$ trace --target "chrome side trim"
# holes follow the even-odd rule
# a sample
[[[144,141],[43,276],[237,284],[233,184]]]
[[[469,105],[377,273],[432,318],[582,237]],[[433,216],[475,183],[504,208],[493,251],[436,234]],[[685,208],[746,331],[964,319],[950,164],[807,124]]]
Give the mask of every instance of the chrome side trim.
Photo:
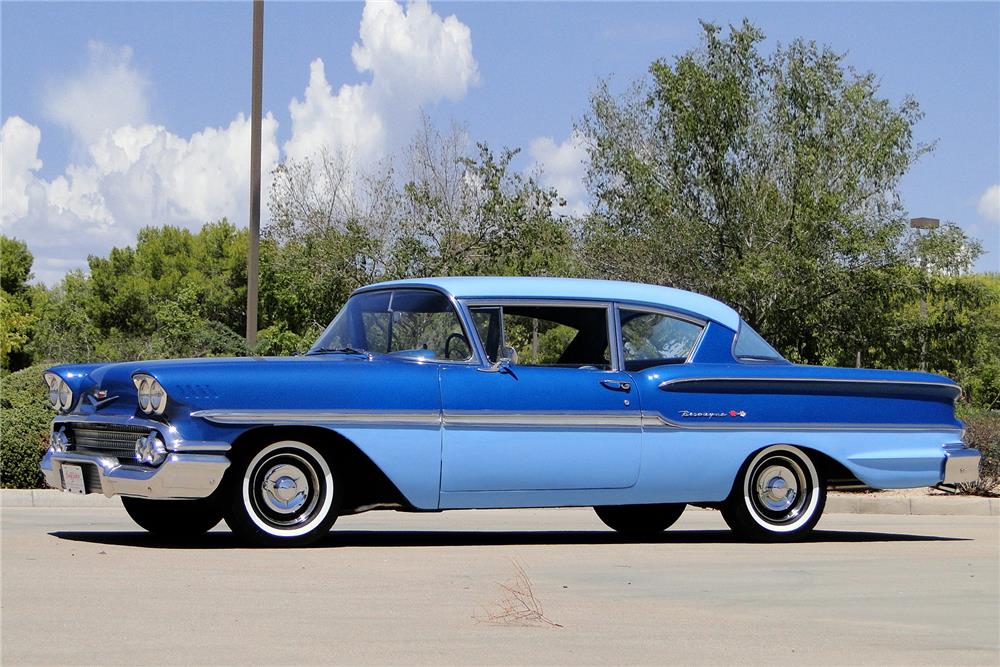
[[[862,424],[858,423],[726,422],[680,422],[672,420],[656,412],[561,412],[437,411],[414,412],[400,411],[379,411],[245,410],[203,410],[192,413],[192,417],[199,417],[218,424],[294,424],[359,425],[376,427],[395,426],[419,426],[423,427],[454,426],[472,428],[590,428],[594,429],[637,428],[670,428],[682,430],[769,431],[948,431],[961,432],[960,428],[946,424],[929,424],[925,425],[884,423]]]
[[[113,458],[70,452],[55,453],[50,450],[43,457],[40,467],[48,485],[54,488],[61,488],[61,465],[66,464],[91,465],[96,469],[102,493],[108,498],[118,495],[163,499],[190,499],[207,497],[217,489],[230,462],[225,455],[169,454],[164,462],[156,468],[121,465]]]
[[[900,380],[821,378],[785,377],[717,377],[706,376],[702,377],[678,378],[666,380],[657,385],[660,390],[669,391],[673,385],[688,383],[708,382],[765,383],[772,382],[809,383],[895,385],[910,386],[923,386],[934,387],[953,391],[956,397],[961,394],[961,388],[957,385],[953,385],[939,382]]]
[[[928,424],[924,425],[885,423],[862,424],[858,423],[836,423],[752,422],[679,422],[668,418],[657,412],[642,412],[642,423],[644,428],[671,428],[683,430],[760,431],[930,431],[953,431],[960,434],[962,428],[949,424]]]
[[[432,411],[421,412],[387,411],[374,412],[362,411],[261,410],[203,410],[194,412],[191,416],[222,424],[290,423],[295,424],[343,424],[377,426],[428,426],[455,425],[475,427],[539,427],[604,428],[641,427],[643,418],[636,412],[535,412],[453,411],[446,412]]]
[[[349,411],[295,410],[228,410],[216,409],[195,411],[190,415],[220,424],[258,424],[262,423],[307,424],[323,423],[362,424],[375,426],[394,425],[438,426],[442,420],[439,411]]]
[[[642,424],[642,416],[636,412],[528,412],[524,413],[475,411],[451,411],[443,414],[443,422],[444,426],[489,427],[536,427],[597,428],[639,428]]]

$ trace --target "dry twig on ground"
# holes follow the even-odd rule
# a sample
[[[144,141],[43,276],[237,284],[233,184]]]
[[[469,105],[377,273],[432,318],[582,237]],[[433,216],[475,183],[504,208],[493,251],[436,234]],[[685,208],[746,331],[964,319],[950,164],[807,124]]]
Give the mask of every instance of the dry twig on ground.
[[[564,627],[546,617],[541,603],[535,595],[531,582],[522,565],[515,561],[511,561],[516,573],[510,583],[498,585],[504,594],[502,598],[489,607],[485,608],[483,614],[473,616],[479,622],[497,625]]]

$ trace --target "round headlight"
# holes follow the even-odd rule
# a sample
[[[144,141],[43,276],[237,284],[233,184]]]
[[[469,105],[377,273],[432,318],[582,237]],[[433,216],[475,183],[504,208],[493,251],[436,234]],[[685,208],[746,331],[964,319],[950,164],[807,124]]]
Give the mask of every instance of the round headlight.
[[[44,376],[45,381],[48,386],[47,395],[49,401],[53,408],[61,413],[67,411],[72,407],[73,399],[73,394],[72,390],[66,382],[56,374],[46,372]]]
[[[52,408],[58,410],[59,408],[59,391],[61,381],[59,377],[53,374],[46,374],[45,378],[48,388],[47,396]]]
[[[137,399],[140,410],[147,414],[155,413],[159,415],[164,413],[167,403],[168,397],[166,392],[160,383],[154,378],[148,375],[142,374],[137,374],[133,376],[133,381],[137,389]]]
[[[72,391],[68,385],[64,381],[60,381],[59,392],[58,390],[59,402],[59,408],[65,411],[70,409],[72,402]]]
[[[162,413],[164,406],[165,408],[166,393],[160,384],[154,380],[151,384],[149,396],[151,410],[158,414]]]
[[[151,378],[142,378],[138,388],[138,403],[141,410],[147,413],[150,411],[150,390]]]

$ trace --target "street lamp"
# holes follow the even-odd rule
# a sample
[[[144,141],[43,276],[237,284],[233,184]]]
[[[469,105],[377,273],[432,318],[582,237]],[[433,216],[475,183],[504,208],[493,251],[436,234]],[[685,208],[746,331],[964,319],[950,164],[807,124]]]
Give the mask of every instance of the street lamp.
[[[927,320],[928,318],[926,296],[926,283],[925,283],[919,306],[922,326],[921,335],[920,370],[926,371],[927,338],[926,333]],[[919,234],[919,230],[932,230],[937,229],[940,225],[940,219],[925,217],[910,218],[910,224],[911,228],[917,229]],[[926,282],[926,257],[922,248],[920,250],[920,263],[922,276]]]

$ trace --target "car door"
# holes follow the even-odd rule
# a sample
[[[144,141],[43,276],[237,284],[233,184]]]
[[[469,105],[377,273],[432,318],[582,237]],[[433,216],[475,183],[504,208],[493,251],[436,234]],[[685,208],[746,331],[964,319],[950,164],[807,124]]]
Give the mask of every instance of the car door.
[[[511,301],[468,304],[483,351],[491,363],[497,362],[505,345],[517,353],[507,366],[444,366],[440,372],[443,410],[441,506],[477,506],[465,492],[496,492],[480,506],[498,505],[496,493],[520,494],[518,503],[543,504],[545,491],[628,488],[638,479],[641,450],[641,416],[630,377],[618,368],[611,304],[591,302],[545,303]],[[450,500],[449,494],[462,494],[462,500]],[[539,492],[534,497],[523,492]]]

